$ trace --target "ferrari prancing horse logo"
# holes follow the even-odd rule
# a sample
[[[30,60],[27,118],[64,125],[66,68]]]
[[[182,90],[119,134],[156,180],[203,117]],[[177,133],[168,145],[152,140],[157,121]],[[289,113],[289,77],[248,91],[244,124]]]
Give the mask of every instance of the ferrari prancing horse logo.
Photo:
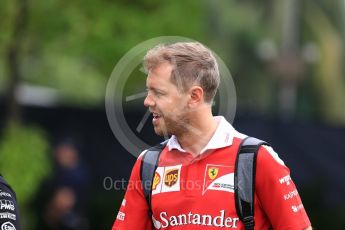
[[[212,167],[208,169],[208,174],[209,178],[213,180],[214,179],[217,177],[219,169],[216,167]]]

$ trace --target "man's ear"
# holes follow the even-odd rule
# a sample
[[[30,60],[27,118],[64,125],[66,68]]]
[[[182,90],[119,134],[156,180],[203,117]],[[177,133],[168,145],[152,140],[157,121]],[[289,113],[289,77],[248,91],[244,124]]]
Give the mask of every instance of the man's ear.
[[[195,107],[195,106],[201,104],[199,103],[203,103],[204,99],[204,93],[203,89],[199,86],[192,86],[189,91],[190,98],[189,103],[190,106]]]

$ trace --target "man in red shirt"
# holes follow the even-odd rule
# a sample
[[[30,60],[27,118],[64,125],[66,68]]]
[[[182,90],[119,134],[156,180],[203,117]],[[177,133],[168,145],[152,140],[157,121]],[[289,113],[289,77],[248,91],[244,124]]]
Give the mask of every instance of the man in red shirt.
[[[245,229],[236,212],[234,194],[234,169],[236,157],[240,143],[246,136],[236,131],[224,117],[213,117],[211,106],[219,84],[219,72],[216,60],[210,51],[199,43],[177,43],[157,46],[146,54],[143,64],[149,73],[146,82],[148,93],[144,103],[150,110],[153,116],[152,124],[157,135],[171,136],[161,154],[152,184],[152,194],[150,207],[145,198],[141,184],[140,173],[143,153],[139,157],[133,168],[126,194],[113,226],[112,230],[181,229]],[[268,229],[272,227],[276,230],[296,230],[311,229],[311,224],[304,208],[297,190],[290,176],[289,170],[271,147],[261,146],[258,152],[256,171],[254,203],[255,219],[255,229]]]

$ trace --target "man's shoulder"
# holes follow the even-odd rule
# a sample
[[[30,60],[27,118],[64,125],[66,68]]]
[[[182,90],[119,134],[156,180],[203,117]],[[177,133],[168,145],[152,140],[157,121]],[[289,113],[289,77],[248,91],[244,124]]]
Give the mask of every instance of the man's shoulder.
[[[146,149],[142,151],[139,155],[137,159],[140,160],[142,159],[145,154],[148,150],[149,149]]]
[[[15,194],[11,187],[4,178],[0,175],[0,190],[5,191],[12,194],[14,197],[15,199]]]
[[[284,161],[280,158],[278,154],[269,143],[265,140],[259,139],[261,140],[267,143],[268,144],[261,144],[260,148],[259,148],[257,153],[259,156],[260,162],[262,161],[264,162],[273,160],[281,165],[285,166],[285,165]],[[245,139],[249,137],[248,135],[241,133],[236,131],[236,133],[234,137],[234,142],[239,144]]]
[[[281,165],[285,166],[285,165],[284,161],[280,158],[277,152],[271,146],[267,145],[262,145],[258,152],[259,156],[259,159],[264,162],[268,161],[272,161],[276,162]]]
[[[171,139],[167,139],[169,140],[166,140],[150,147],[150,148],[144,150],[139,154],[138,159],[141,160],[146,153],[150,151],[156,151],[160,152],[167,146],[168,142]]]

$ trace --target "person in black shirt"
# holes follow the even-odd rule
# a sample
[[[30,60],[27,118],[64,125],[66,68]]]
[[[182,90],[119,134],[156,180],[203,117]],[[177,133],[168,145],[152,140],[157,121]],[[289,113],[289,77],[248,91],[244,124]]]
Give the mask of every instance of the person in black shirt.
[[[0,229],[13,230],[19,230],[21,229],[20,225],[19,214],[15,193],[10,186],[0,174]]]

